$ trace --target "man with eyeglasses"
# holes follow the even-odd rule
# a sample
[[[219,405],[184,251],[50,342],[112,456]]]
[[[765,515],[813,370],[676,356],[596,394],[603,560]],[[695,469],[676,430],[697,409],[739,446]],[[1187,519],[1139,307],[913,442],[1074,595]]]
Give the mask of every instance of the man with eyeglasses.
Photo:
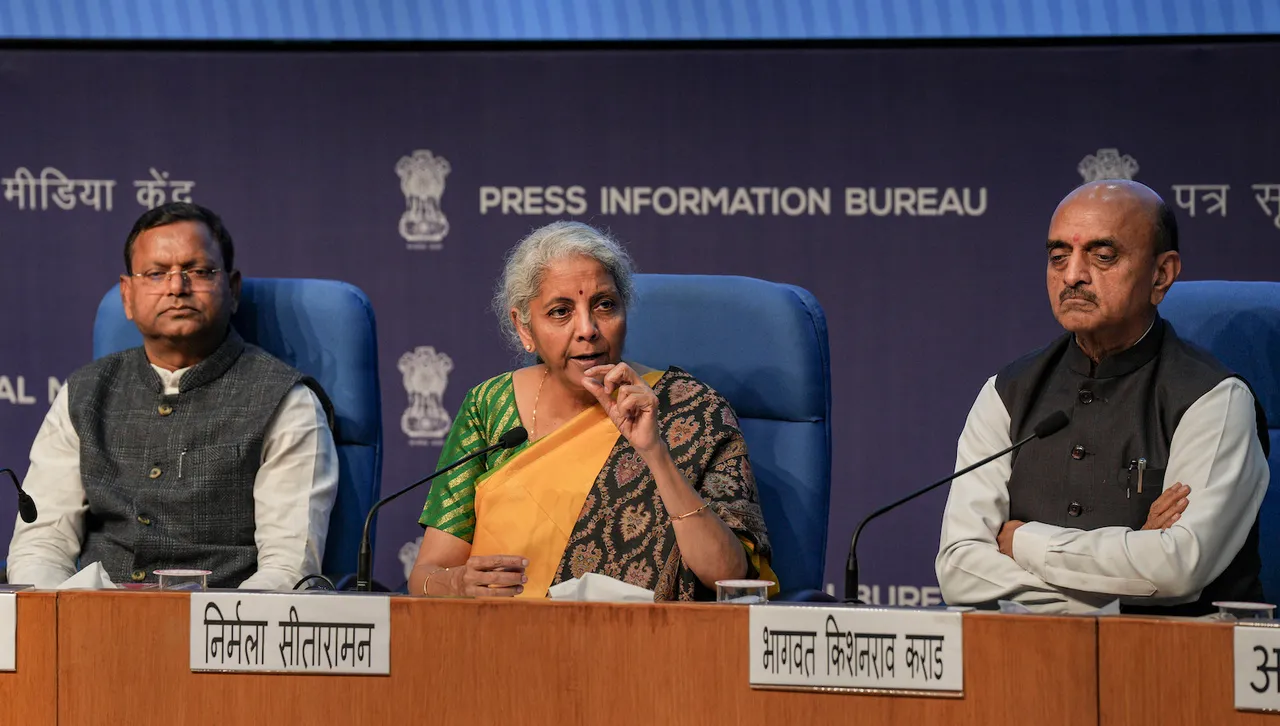
[[[55,587],[83,567],[99,562],[114,582],[154,582],[154,570],[172,568],[210,570],[209,586],[288,590],[305,574],[318,573],[339,474],[328,399],[316,382],[242,339],[230,324],[242,290],[231,237],[215,213],[191,203],[169,203],[142,214],[127,237],[120,286],[125,313],[143,335],[144,346],[101,358],[74,372],[56,398],[34,442],[25,488],[39,504],[39,518],[30,524],[17,521],[8,556],[10,582]]]

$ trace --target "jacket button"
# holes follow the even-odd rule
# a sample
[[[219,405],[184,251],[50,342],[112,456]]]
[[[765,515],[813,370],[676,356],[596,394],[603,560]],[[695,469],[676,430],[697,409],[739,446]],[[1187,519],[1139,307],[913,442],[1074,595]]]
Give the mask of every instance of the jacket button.
[[[1071,451],[1071,455],[1073,459],[1078,460],[1083,459],[1086,453],[1085,447],[1081,445],[1075,445]]]
[[[1079,400],[1081,404],[1087,405],[1093,402],[1094,398],[1092,391],[1086,388],[1081,388],[1079,391]]]
[[[145,579],[146,575],[145,571],[141,570],[134,570],[131,574],[131,579],[136,582],[141,582]]]
[[[1072,517],[1078,517],[1082,514],[1083,508],[1078,502],[1073,502],[1068,506],[1067,511],[1068,515]]]
[[[161,404],[158,408],[158,413],[162,416],[166,416],[170,415],[173,411],[173,407],[168,404]]]
[[[142,514],[138,514],[136,518],[139,523],[145,526],[150,526],[152,522],[150,518]]]
[[[159,478],[162,474],[162,470],[158,467],[153,467],[149,473],[149,478],[154,479]]]

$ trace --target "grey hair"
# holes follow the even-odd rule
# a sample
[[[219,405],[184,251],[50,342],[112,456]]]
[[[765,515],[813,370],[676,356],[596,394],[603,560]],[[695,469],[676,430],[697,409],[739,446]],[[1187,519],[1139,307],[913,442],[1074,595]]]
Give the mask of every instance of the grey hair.
[[[515,309],[522,326],[529,326],[532,300],[537,297],[546,271],[552,262],[568,257],[583,256],[597,260],[611,276],[619,293],[624,312],[629,311],[634,300],[633,262],[621,244],[609,234],[583,223],[574,221],[557,221],[534,230],[507,253],[502,276],[497,285],[492,303],[504,338],[519,351],[522,345],[515,323],[511,319],[510,310]]]

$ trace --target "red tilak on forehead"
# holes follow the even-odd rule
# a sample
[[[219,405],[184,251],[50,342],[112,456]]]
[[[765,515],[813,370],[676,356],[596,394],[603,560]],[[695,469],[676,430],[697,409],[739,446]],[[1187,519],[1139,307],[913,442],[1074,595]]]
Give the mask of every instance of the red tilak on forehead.
[[[579,290],[579,293],[577,294],[581,295],[584,294],[583,291],[584,290]]]
[[[1079,242],[1080,238],[1080,236],[1078,233],[1073,235],[1072,240],[1074,242]]]

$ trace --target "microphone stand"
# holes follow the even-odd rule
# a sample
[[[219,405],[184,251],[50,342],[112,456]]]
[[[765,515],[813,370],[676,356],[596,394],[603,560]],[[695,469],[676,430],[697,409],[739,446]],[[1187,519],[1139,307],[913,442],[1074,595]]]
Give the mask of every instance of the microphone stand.
[[[1066,417],[1063,413],[1061,424],[1054,428],[1046,425],[1047,421],[1037,426],[1036,431],[1005,449],[983,459],[936,482],[912,493],[871,513],[858,524],[853,535],[846,565],[845,594],[843,602],[855,604],[864,604],[858,597],[859,572],[857,558],[857,544],[863,529],[870,521],[906,503],[1017,449],[1034,439],[1051,434],[1066,425]],[[1052,424],[1059,424],[1056,419]]]
[[[7,474],[13,482],[17,492],[19,510],[19,514],[23,522],[27,523],[31,523],[35,521],[38,515],[36,504],[29,494],[24,491],[15,473],[10,468],[0,468],[0,473]]]
[[[497,443],[471,453],[422,479],[378,501],[372,506],[365,519],[358,557],[355,591],[372,592],[372,554],[370,538],[370,527],[375,514],[382,506],[425,483],[476,458],[498,449],[513,448],[524,442],[528,437],[523,428],[517,428],[505,433]]]

